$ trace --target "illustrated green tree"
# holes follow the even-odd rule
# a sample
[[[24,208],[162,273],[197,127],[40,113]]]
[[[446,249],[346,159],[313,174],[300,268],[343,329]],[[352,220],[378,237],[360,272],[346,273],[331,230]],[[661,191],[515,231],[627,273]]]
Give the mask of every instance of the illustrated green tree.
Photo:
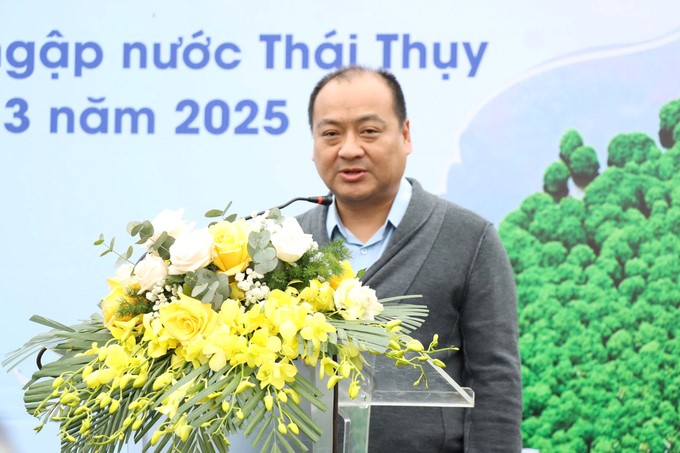
[[[575,184],[580,187],[584,187],[592,181],[598,175],[599,163],[595,150],[591,147],[584,146],[580,146],[573,151],[570,158],[570,164],[569,168],[571,172]]]
[[[585,188],[581,195],[558,196],[566,180],[563,166],[550,164],[544,178],[545,192],[529,195],[518,209],[508,214],[498,229],[515,271],[519,305],[520,346],[524,387],[523,445],[547,452],[680,452],[680,220],[680,141],[672,136],[680,121],[680,99],[661,108],[661,131],[671,131],[671,141],[660,141],[667,150],[662,152],[650,137],[639,133],[620,134],[609,142],[607,166],[600,175],[595,150],[586,146],[577,131],[565,132],[560,144],[560,157],[576,185],[578,177]]]
[[[558,200],[569,194],[568,182],[570,175],[569,169],[566,164],[560,161],[552,164],[547,168],[544,177],[544,191],[548,193]]]
[[[667,104],[660,110],[660,121],[659,140],[662,146],[666,148],[671,148],[680,140],[680,99]]]
[[[580,134],[576,130],[571,129],[566,132],[563,136],[560,142],[560,152],[559,156],[564,163],[568,165],[570,162],[573,151],[579,147],[583,146],[583,140]]]
[[[631,133],[629,134],[621,134],[615,137],[610,143],[608,149],[608,160],[607,164],[610,166],[624,167],[627,163],[632,162],[640,164],[651,159],[650,154],[659,153],[656,145],[652,139],[646,135],[641,133]]]

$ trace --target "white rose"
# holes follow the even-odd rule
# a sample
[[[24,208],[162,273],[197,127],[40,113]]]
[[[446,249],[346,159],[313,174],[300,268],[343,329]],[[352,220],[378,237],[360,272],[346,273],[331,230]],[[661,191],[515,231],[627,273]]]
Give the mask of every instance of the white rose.
[[[184,213],[184,209],[180,209],[176,211],[164,209],[151,222],[154,228],[154,233],[151,239],[144,244],[148,247],[156,241],[162,232],[166,232],[171,237],[176,239],[182,235],[189,232],[194,229],[194,224],[182,219]]]
[[[212,235],[206,228],[183,234],[177,238],[170,248],[170,260],[171,264],[169,268],[169,274],[184,274],[188,272],[194,271],[206,266],[212,261],[214,244]]]
[[[379,302],[377,298],[374,290],[367,287],[361,287],[365,290],[371,294],[364,299],[364,304],[363,306],[364,312],[360,319],[373,321],[376,315],[379,315],[384,309],[383,305]]]
[[[343,279],[334,293],[334,302],[336,308],[344,319],[351,320],[361,319],[362,320],[374,320],[375,316],[383,311],[383,306],[378,301],[375,291],[367,286],[363,286],[358,279]]]
[[[277,258],[285,262],[292,263],[298,260],[303,254],[309,250],[312,245],[313,241],[311,234],[305,234],[296,219],[292,217],[288,217],[283,220],[280,230],[273,232],[271,236],[271,241],[277,253]]]
[[[134,270],[134,275],[139,282],[140,288],[138,295],[154,287],[159,282],[163,281],[166,277],[168,273],[168,267],[165,261],[160,256],[153,254],[147,254],[142,261],[137,264]]]

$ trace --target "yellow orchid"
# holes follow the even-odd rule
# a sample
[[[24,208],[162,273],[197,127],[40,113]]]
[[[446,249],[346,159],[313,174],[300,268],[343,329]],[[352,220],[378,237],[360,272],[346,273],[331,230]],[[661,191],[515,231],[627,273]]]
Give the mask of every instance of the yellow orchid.
[[[258,370],[256,377],[260,382],[260,387],[263,388],[271,386],[281,391],[284,387],[286,382],[293,382],[297,373],[297,368],[285,359],[280,362],[273,362],[263,363]]]
[[[329,282],[321,282],[315,279],[314,279],[309,282],[309,286],[303,289],[300,293],[299,298],[309,303],[314,311],[325,312],[329,312],[335,310],[333,297],[334,289]]]
[[[306,318],[306,326],[300,330],[301,337],[306,340],[311,341],[315,349],[320,349],[320,342],[326,342],[328,339],[328,333],[337,331],[327,320],[325,314],[316,312],[312,315],[308,315]]]

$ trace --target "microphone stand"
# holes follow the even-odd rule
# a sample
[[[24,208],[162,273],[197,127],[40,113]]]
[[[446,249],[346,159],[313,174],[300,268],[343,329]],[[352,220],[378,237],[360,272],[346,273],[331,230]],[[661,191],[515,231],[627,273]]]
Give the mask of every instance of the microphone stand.
[[[297,197],[292,199],[285,203],[270,209],[282,209],[297,201],[304,201],[325,206],[329,206],[333,201],[332,195],[325,195],[327,196],[305,197]],[[245,217],[245,220],[249,220],[256,216],[260,215],[266,212],[266,210],[257,213],[253,215]]]

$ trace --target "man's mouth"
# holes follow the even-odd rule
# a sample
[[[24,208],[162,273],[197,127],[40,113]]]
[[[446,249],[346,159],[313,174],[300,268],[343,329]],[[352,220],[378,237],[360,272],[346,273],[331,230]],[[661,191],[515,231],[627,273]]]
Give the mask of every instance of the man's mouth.
[[[344,169],[340,171],[340,173],[343,178],[344,179],[348,181],[354,181],[360,179],[366,172],[366,170],[358,168],[347,168],[349,169]]]

